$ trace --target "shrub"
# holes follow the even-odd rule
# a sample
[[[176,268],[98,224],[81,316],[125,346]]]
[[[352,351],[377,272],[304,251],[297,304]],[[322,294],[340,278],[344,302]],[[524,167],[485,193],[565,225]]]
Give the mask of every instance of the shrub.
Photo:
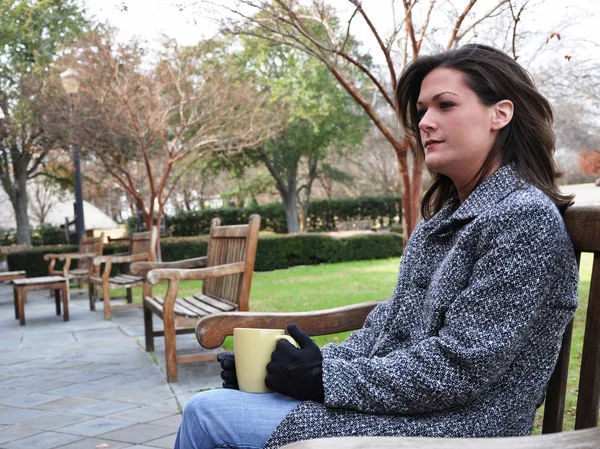
[[[36,246],[53,245],[59,245],[65,243],[65,236],[64,231],[59,226],[55,226],[51,224],[41,223],[31,232],[31,241],[32,245]]]
[[[401,198],[392,196],[384,197],[366,197],[325,200],[315,200],[310,202],[307,223],[307,232],[331,231],[335,229],[336,221],[365,220],[371,220],[373,227],[391,226],[396,223],[402,213]],[[247,223],[251,214],[256,213],[261,216],[261,230],[272,231],[276,233],[287,233],[287,224],[283,205],[279,201],[265,205],[246,208],[235,208],[231,207],[181,212],[166,219],[168,228],[172,231],[174,236],[193,236],[208,234],[212,218],[220,217],[222,225],[230,225]]]
[[[1,228],[0,226],[0,246],[9,246],[15,244],[16,244],[16,233],[15,229],[11,228]]]
[[[268,271],[296,266],[357,260],[364,260],[396,257],[402,255],[402,236],[394,233],[378,233],[376,234],[362,234],[345,238],[338,238],[317,234],[304,234],[261,237],[258,245],[255,271]],[[9,270],[25,270],[28,277],[46,276],[48,264],[42,257],[47,253],[61,253],[77,251],[77,247],[72,245],[61,245],[29,249],[25,251],[7,254]],[[177,238],[168,238],[161,241],[161,251],[164,261],[171,261],[203,256],[207,254],[208,236],[199,237]],[[126,252],[127,247],[120,243],[104,245],[104,255]],[[115,265],[113,275],[122,269],[124,265]]]

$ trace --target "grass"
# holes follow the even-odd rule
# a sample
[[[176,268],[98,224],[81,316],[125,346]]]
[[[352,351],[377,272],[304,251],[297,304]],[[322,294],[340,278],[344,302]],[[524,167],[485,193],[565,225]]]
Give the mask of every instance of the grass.
[[[290,269],[255,273],[253,281],[250,306],[252,311],[290,312],[325,309],[386,298],[390,296],[396,281],[399,264],[399,258],[364,261],[294,267]],[[588,297],[589,293],[592,264],[592,254],[583,254],[581,262],[581,276],[585,281],[580,282],[579,290],[580,304],[575,316],[565,411],[564,430],[572,430],[574,426],[578,382]],[[180,284],[180,294],[190,294],[200,291],[202,282],[188,282]],[[321,346],[328,342],[339,342],[346,338],[347,333],[316,337],[315,341]],[[541,407],[536,418],[534,434],[540,433],[543,411]],[[153,289],[155,294],[163,295],[166,291],[166,284],[160,284]],[[141,302],[141,289],[134,290],[134,301]],[[233,349],[230,337],[223,346],[228,349]],[[114,296],[125,293],[113,291]]]

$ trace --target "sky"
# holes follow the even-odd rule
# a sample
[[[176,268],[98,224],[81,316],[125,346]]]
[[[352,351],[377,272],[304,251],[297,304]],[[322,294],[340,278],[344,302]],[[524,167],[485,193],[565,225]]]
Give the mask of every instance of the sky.
[[[109,20],[111,24],[120,30],[120,38],[126,40],[134,36],[142,37],[150,42],[155,41],[162,33],[175,38],[183,45],[195,44],[203,37],[212,36],[216,31],[216,27],[199,9],[190,6],[180,9],[175,5],[180,4],[188,5],[193,4],[195,0],[82,0],[89,12],[101,21]],[[560,30],[563,39],[588,39],[600,44],[600,28],[597,23],[600,18],[600,2],[596,0],[545,0],[526,20],[528,25],[543,31]],[[389,19],[389,0],[364,0],[363,5],[376,23],[385,24]],[[373,42],[369,42],[367,29],[359,24],[353,32],[363,37],[366,45],[373,45]],[[486,11],[498,1],[496,0],[479,0],[475,7]],[[570,26],[565,28],[562,23],[566,17],[578,17],[570,21]],[[464,8],[465,0],[453,0],[459,9]],[[331,0],[340,6],[349,4],[344,0]],[[542,0],[530,0],[531,4],[540,3]],[[218,0],[222,2],[230,2],[233,0]],[[423,6],[429,3],[424,1]]]

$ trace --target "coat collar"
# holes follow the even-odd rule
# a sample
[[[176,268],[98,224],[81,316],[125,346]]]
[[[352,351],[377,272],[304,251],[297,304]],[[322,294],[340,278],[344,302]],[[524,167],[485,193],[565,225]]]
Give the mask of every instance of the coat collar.
[[[513,164],[511,163],[503,166],[482,182],[466,199],[462,204],[459,204],[458,195],[456,194],[448,200],[440,210],[431,220],[433,226],[436,222],[441,225],[448,224],[458,221],[467,221],[493,208],[499,202],[515,190],[527,188],[527,185],[517,173]]]
[[[521,179],[514,168],[514,164],[510,163],[500,168],[480,184],[455,211],[451,217],[454,220],[465,220],[473,218],[495,207],[496,204],[501,201],[512,192],[518,189],[523,189],[527,187],[526,183]],[[456,196],[454,204],[459,204]]]

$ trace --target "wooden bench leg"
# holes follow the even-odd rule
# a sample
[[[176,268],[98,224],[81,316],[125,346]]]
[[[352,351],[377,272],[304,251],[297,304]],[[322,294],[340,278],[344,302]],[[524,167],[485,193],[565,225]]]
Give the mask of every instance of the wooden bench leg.
[[[56,314],[57,316],[61,315],[61,300],[60,296],[61,290],[59,289],[54,289],[53,291],[54,293],[56,309]]]
[[[145,341],[146,351],[154,351],[153,318],[153,312],[144,305],[144,319]]]
[[[68,307],[69,299],[69,292],[68,283],[65,283],[61,290],[62,291],[63,309],[63,317],[64,321],[68,321],[69,319],[69,311]]]
[[[131,304],[132,302],[132,288],[130,287],[126,289],[126,295],[127,303]]]
[[[95,305],[95,296],[96,290],[95,286],[92,282],[88,281],[88,290],[90,307],[90,311],[94,311],[96,310]]]
[[[103,283],[102,288],[103,299],[104,305],[104,316],[105,320],[111,320],[112,316],[111,314],[110,297],[110,292],[109,288],[108,283]]]
[[[19,310],[17,294],[17,289],[15,288],[13,288],[14,303],[15,315],[15,319],[19,319]]]
[[[24,303],[26,292],[24,292],[22,288],[17,287],[17,291],[18,311],[19,315],[20,325],[22,326],[26,325],[25,324]]]
[[[165,345],[165,350],[167,373],[167,378],[168,382],[178,382],[178,372],[176,350],[176,336],[174,320],[164,320],[164,316],[163,318]]]

